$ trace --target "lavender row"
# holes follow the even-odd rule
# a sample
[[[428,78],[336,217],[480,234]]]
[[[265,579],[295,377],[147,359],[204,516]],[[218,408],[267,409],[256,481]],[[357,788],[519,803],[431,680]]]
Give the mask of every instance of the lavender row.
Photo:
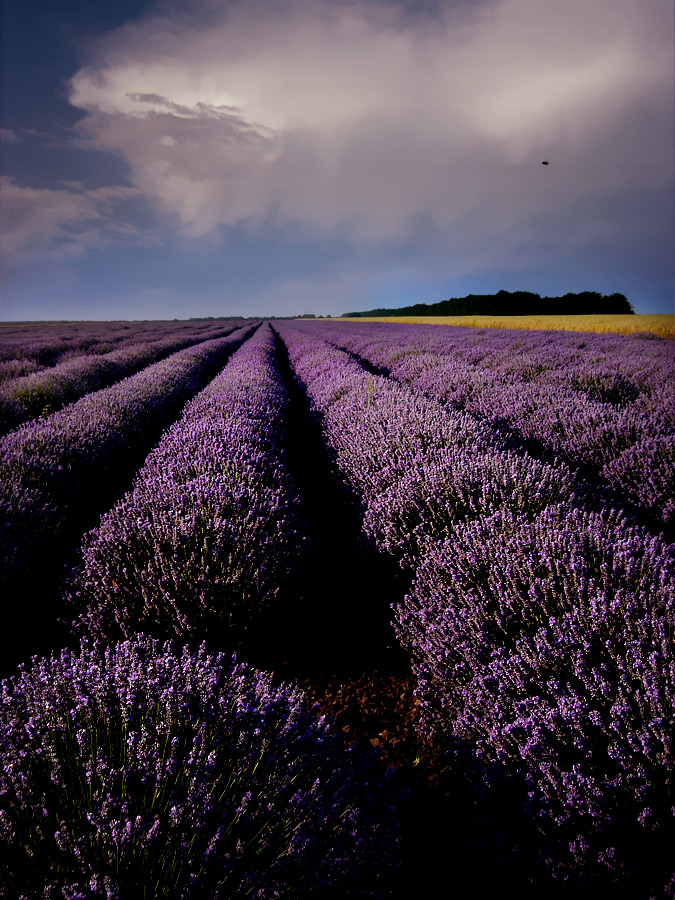
[[[217,337],[217,330],[232,323],[191,320],[183,322],[135,322],[73,323],[49,325],[11,326],[0,326],[0,383],[44,369],[83,355],[102,355],[136,343],[152,341],[170,337],[193,336]]]
[[[105,388],[174,353],[208,338],[193,333],[187,335],[174,334],[158,340],[132,342],[121,348],[105,354],[79,356],[53,366],[0,385],[0,435],[20,424],[36,417],[45,417],[87,394]],[[219,329],[219,334],[211,334],[210,337],[225,336],[235,330],[235,325]]]
[[[208,341],[178,352],[111,387],[91,394],[47,418],[23,425],[0,440],[0,532],[2,551],[2,579],[11,583],[35,564],[38,555],[49,552],[87,524],[92,514],[112,498],[183,404],[208,383],[232,352],[254,330],[251,326],[238,330],[229,336]]]
[[[23,325],[0,323],[0,359],[44,356],[43,362],[48,363],[50,355],[59,353],[64,349],[81,354],[90,350],[97,352],[101,347],[111,349],[115,345],[130,341],[157,339],[179,332],[194,333],[206,331],[224,325],[232,324],[232,320],[212,319],[193,319],[187,320],[104,321],[94,322],[32,323]]]
[[[669,850],[675,837],[672,796],[675,767],[675,560],[673,549],[611,511],[585,510],[574,497],[574,478],[564,466],[549,466],[495,448],[480,422],[384,378],[368,374],[353,358],[297,326],[279,325],[294,366],[319,414],[338,467],[362,503],[365,528],[380,548],[392,553],[415,577],[409,596],[394,612],[398,640],[410,653],[423,707],[425,728],[450,754],[469,745],[473,762],[486,779],[498,769],[527,779],[530,812],[547,838],[548,865],[561,878],[593,877],[658,889],[674,874]]]
[[[51,325],[4,325],[0,329],[0,372],[4,373],[4,363],[12,363],[30,365],[40,368],[51,366],[70,358],[88,353],[106,353],[139,340],[155,339],[167,336],[166,323],[130,322],[87,323],[67,323]],[[174,332],[178,323],[171,323],[173,327],[169,333]]]
[[[395,556],[404,567],[412,568],[429,543],[445,538],[458,520],[475,518],[489,510],[509,508],[532,516],[553,503],[574,503],[576,482],[574,473],[564,464],[549,465],[527,456],[512,453],[487,424],[466,413],[455,411],[389,378],[371,374],[346,353],[291,324],[281,322],[276,326],[287,346],[293,366],[305,386],[311,403],[323,418],[325,436],[342,475],[363,506],[364,528],[380,547]]]
[[[98,644],[40,661],[0,686],[0,896],[23,898],[63,897],[102,900],[141,897],[211,900],[239,897],[385,897],[387,869],[396,877],[399,838],[396,817],[403,801],[372,755],[356,751],[311,712],[298,689],[273,684],[269,676],[218,655],[178,650],[143,637],[106,648]]]
[[[374,324],[349,325],[324,323],[317,333],[387,371],[391,376],[457,408],[467,410],[508,433],[534,453],[550,460],[559,457],[574,466],[583,466],[588,477],[599,479],[662,525],[675,525],[675,355],[672,342],[646,335],[629,336],[489,330]]]
[[[675,876],[670,849],[675,838],[672,796],[675,778],[675,562],[672,549],[612,513],[595,513],[553,506],[531,521],[507,511],[456,526],[452,536],[421,560],[412,590],[396,614],[396,634],[412,655],[427,723],[437,739],[451,747],[469,743],[481,768],[497,765],[523,772],[529,785],[532,816],[557,845],[550,861],[554,874],[568,880],[590,872],[633,887],[636,896],[648,896]]]
[[[165,433],[137,474],[133,488],[83,540],[82,565],[71,585],[71,599],[79,615],[78,630],[103,637],[131,637],[140,630],[157,636],[208,637],[211,641],[223,626],[245,625],[273,602],[297,560],[304,540],[297,494],[287,472],[283,438],[288,398],[278,371],[276,341],[269,325],[264,325],[231,358],[223,371],[188,405],[180,419]]]
[[[54,365],[65,357],[80,355],[90,352],[107,352],[120,346],[130,340],[137,340],[139,335],[148,332],[148,323],[90,323],[84,324],[65,323],[56,325],[46,325],[14,326],[4,325],[0,327],[0,363],[15,361],[29,363],[42,367]],[[157,334],[157,329],[152,329],[152,333]]]

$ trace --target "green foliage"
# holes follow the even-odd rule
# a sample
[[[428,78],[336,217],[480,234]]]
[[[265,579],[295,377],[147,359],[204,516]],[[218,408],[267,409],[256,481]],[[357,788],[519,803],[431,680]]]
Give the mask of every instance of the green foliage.
[[[396,309],[381,308],[363,312],[344,313],[342,317],[429,316],[456,316],[479,315],[512,316],[533,315],[586,315],[609,314],[635,314],[631,304],[623,294],[617,293],[608,296],[595,292],[568,293],[561,297],[542,297],[536,293],[524,291],[509,292],[501,290],[497,293],[481,295],[471,294],[462,298],[454,298],[430,304],[420,303]]]

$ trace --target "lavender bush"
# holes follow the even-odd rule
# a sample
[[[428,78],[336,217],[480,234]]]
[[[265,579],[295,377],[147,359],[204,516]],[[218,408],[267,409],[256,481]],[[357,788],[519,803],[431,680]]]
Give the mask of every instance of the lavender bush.
[[[270,605],[300,557],[305,538],[299,510],[299,499],[288,475],[284,447],[284,429],[288,398],[277,368],[276,342],[269,325],[264,325],[232,357],[225,368],[186,408],[183,415],[165,434],[136,476],[134,487],[85,539],[82,550],[83,564],[73,580],[71,591],[75,608],[80,610],[79,628],[90,634],[130,637],[139,630],[159,636],[208,636],[213,640],[216,629],[235,624],[244,625]]]
[[[337,465],[362,505],[365,527],[380,548],[394,554],[416,579],[407,604],[395,611],[399,641],[410,651],[425,710],[425,726],[437,742],[472,747],[473,760],[486,771],[495,764],[529,782],[529,807],[547,838],[548,865],[557,876],[641,880],[657,887],[672,875],[664,849],[673,838],[672,794],[675,678],[673,643],[675,581],[672,548],[611,510],[584,509],[584,497],[574,495],[575,477],[563,463],[547,464],[505,451],[480,422],[364,370],[352,357],[318,339],[307,327],[284,325],[281,330],[292,361],[322,419],[326,442],[333,448]]]
[[[364,531],[373,538],[378,547],[394,556],[402,567],[413,571],[419,562],[434,545],[451,535],[459,522],[485,516],[496,510],[508,509],[532,517],[553,504],[572,505],[575,500],[575,476],[564,464],[546,465],[534,459],[496,450],[475,451],[473,447],[451,447],[438,454],[428,454],[396,482],[373,498],[364,514]]]
[[[93,354],[75,357],[52,367],[17,378],[0,386],[0,433],[4,433],[22,423],[37,416],[44,417],[87,394],[104,388],[180,350],[193,345],[205,339],[194,333],[187,335],[172,335],[156,340],[134,342],[121,348],[101,355]],[[236,326],[220,328],[220,336],[224,336],[234,331]]]
[[[389,379],[371,375],[345,353],[310,335],[303,334],[294,324],[278,323],[277,328],[287,347],[294,370],[304,384],[311,405],[322,417],[324,437],[335,454],[338,467],[357,495],[367,503],[417,467],[425,457],[446,450],[472,446],[477,452],[497,445],[490,430],[470,417],[457,414]]]
[[[109,647],[83,644],[78,653],[65,650],[2,683],[0,768],[0,896],[10,898],[201,898],[343,897],[380,896],[381,872],[396,868],[396,815],[393,792],[385,799],[388,778],[373,757],[357,753],[307,708],[299,690],[275,684],[261,672],[200,650],[193,652],[141,638]]]
[[[675,811],[672,796],[675,780],[675,560],[673,549],[612,513],[601,514],[551,507],[531,522],[509,511],[459,525],[449,539],[425,557],[409,597],[396,611],[396,631],[412,656],[427,727],[441,741],[469,742],[482,764],[496,763],[525,775],[529,785],[531,810],[558,848],[549,863],[558,876],[566,878],[601,871],[620,883],[633,876],[661,887],[675,872],[668,850],[675,840]]]
[[[484,803],[507,783],[538,836],[531,857],[577,892],[582,885],[628,899],[675,894],[673,789],[675,710],[675,551],[657,532],[673,512],[672,360],[658,339],[516,334],[279,322],[291,364],[371,542],[399,562],[410,585],[406,601],[394,609],[396,631],[417,676],[425,730],[453,767],[485,786]],[[347,804],[365,815],[337,827],[300,775],[302,827],[286,826],[265,792],[243,784],[286,784],[275,768],[306,753],[273,749],[279,740],[253,717],[239,753],[259,761],[221,776],[217,755],[204,823],[192,803],[206,776],[189,774],[192,758],[208,773],[208,753],[245,732],[218,726],[190,700],[177,707],[151,661],[173,652],[136,635],[222,638],[219,628],[273,615],[305,532],[284,449],[288,405],[272,331],[264,325],[164,434],[138,474],[132,488],[84,539],[72,589],[80,629],[98,637],[135,640],[104,652],[101,645],[39,664],[10,683],[0,752],[10,754],[1,779],[0,847],[10,876],[5,896],[50,896],[138,895],[150,872],[149,896],[347,896],[359,896],[375,869],[351,865],[360,854],[368,861],[375,846],[350,844],[370,821],[359,800]],[[188,350],[0,441],[0,509],[5,509],[5,567],[18,587],[36,558],[80,536],[108,501],[119,498],[145,451],[250,331],[203,348]],[[111,691],[85,692],[73,671],[99,681],[104,659],[114,672],[119,654],[150,674],[148,685]],[[54,717],[70,679],[72,717]],[[608,485],[627,501],[623,512],[610,508]],[[286,822],[294,801],[280,787],[279,804]],[[58,772],[83,771],[62,792]],[[202,683],[190,673],[178,695]],[[595,475],[603,490],[593,494],[585,480]],[[248,701],[226,709],[248,717]],[[639,506],[650,529],[637,524]],[[181,659],[208,659],[185,650]]]
[[[29,374],[38,371],[41,367],[38,363],[31,359],[12,358],[8,359],[0,359],[0,384]]]
[[[142,342],[150,342],[166,338],[217,337],[232,324],[226,320],[197,320],[177,321],[100,322],[16,325],[0,324],[0,382],[54,366],[62,362],[86,355],[100,355]]]
[[[144,339],[156,339],[167,335],[167,323],[105,323],[32,324],[28,326],[12,325],[0,326],[0,381],[26,374],[31,371],[48,368],[66,360],[87,354],[105,353]],[[182,330],[180,323],[171,323],[170,334]],[[191,331],[192,323],[186,323]]]
[[[574,503],[575,476],[564,464],[546,465],[527,456],[510,453],[488,426],[384,377],[371,375],[345,353],[294,326],[284,324],[279,330],[288,347],[292,364],[304,383],[311,403],[321,415],[325,439],[335,454],[336,465],[362,505],[366,532],[372,536],[379,548],[392,553],[405,566],[414,568],[425,544],[442,538],[458,519],[482,515],[501,507],[524,510],[533,515],[551,503]]]
[[[675,358],[672,342],[652,336],[533,332],[429,326],[405,326],[386,324],[311,323],[298,327],[356,353],[402,382],[491,423],[506,436],[549,461],[565,460],[574,467],[583,466],[589,476],[606,484],[661,525],[675,523],[675,450]]]
[[[26,424],[0,440],[0,538],[2,542],[2,572],[0,580],[9,582],[24,575],[33,560],[33,554],[55,552],[88,518],[130,473],[183,404],[209,381],[231,353],[251,333],[252,327],[245,327],[227,337],[211,340],[179,352],[112,387],[93,393],[46,419]]]
[[[121,335],[116,335],[107,328],[102,336],[100,328],[85,334],[74,332],[72,326],[66,328],[57,326],[50,329],[38,326],[24,327],[0,328],[0,369],[5,377],[13,377],[14,372],[19,372],[22,363],[33,370],[52,366],[71,355],[80,355],[94,349],[102,343],[101,338],[109,346],[121,339]],[[13,367],[4,368],[7,363],[18,364]]]

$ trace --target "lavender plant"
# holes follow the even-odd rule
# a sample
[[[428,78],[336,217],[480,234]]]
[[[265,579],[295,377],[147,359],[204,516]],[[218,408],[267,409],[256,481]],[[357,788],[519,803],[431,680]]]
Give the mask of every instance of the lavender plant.
[[[675,513],[671,497],[675,494],[675,361],[672,342],[646,335],[615,335],[533,332],[429,326],[406,326],[378,323],[313,323],[298,327],[362,356],[402,382],[487,421],[511,439],[551,462],[563,459],[574,467],[583,466],[588,476],[607,485],[628,503],[645,510],[658,525],[672,524]]]
[[[459,518],[480,516],[502,507],[522,510],[533,516],[551,503],[574,503],[575,476],[565,464],[545,465],[525,455],[509,453],[505,445],[488,426],[473,417],[448,408],[388,378],[371,375],[345,353],[293,325],[279,327],[298,375],[303,379],[310,400],[322,417],[325,439],[334,452],[337,467],[363,507],[364,527],[379,547],[397,557],[404,566],[414,568],[425,544],[442,538]]]
[[[114,482],[129,470],[185,402],[207,383],[233,350],[251,332],[248,328],[182,351],[111,387],[87,396],[76,403],[44,420],[26,424],[0,440],[0,534],[3,550],[3,579],[9,578],[29,564],[30,556],[49,534],[58,538],[88,515],[97,495],[106,493]]]
[[[294,325],[279,322],[278,329],[288,348],[291,361],[297,374],[304,383],[310,403],[322,417],[325,439],[335,454],[337,465],[346,480],[365,504],[419,466],[427,456],[433,457],[446,450],[470,446],[479,452],[497,445],[489,428],[469,417],[457,414],[389,379],[372,375],[345,353],[308,334],[304,334]]]
[[[442,742],[468,741],[482,765],[496,763],[526,776],[532,813],[557,849],[549,861],[556,875],[565,878],[602,871],[617,881],[650,879],[656,888],[675,874],[668,850],[675,839],[675,811],[672,799],[675,776],[675,555],[670,547],[612,513],[593,513],[551,506],[532,522],[509,511],[457,526],[450,539],[429,553],[419,569],[411,594],[396,611],[396,633],[411,653],[423,704],[426,727]]]
[[[396,868],[396,801],[374,756],[357,753],[308,709],[299,690],[273,683],[267,675],[204,651],[179,650],[144,637],[107,647],[95,643],[35,662],[1,686],[0,731],[0,896],[8,898],[166,898],[379,897],[382,870]]]
[[[155,339],[167,335],[167,323],[105,323],[32,324],[28,326],[7,326],[0,328],[0,381],[41,369],[49,368],[69,359],[84,355],[105,353],[144,339]],[[169,334],[186,329],[172,322]],[[194,330],[194,323],[186,323],[188,332]]]
[[[139,630],[159,636],[204,636],[229,625],[246,625],[272,603],[302,554],[305,537],[297,493],[288,474],[283,433],[288,399],[278,368],[275,338],[268,324],[263,326],[233,355],[225,369],[186,408],[181,418],[167,431],[136,476],[134,487],[101,521],[100,525],[86,536],[82,548],[82,565],[71,584],[71,600],[79,616],[77,627],[89,634],[130,637]]]
[[[133,342],[119,349],[103,354],[90,354],[69,359],[52,367],[20,377],[0,386],[0,433],[4,433],[31,418],[44,417],[87,394],[105,388],[178,351],[198,343],[205,339],[194,333],[186,335],[180,333],[154,340]],[[220,329],[220,336],[224,336],[234,331],[236,326],[231,325]]]
[[[673,838],[672,795],[675,679],[673,637],[675,569],[672,548],[611,510],[590,511],[574,493],[575,476],[561,463],[544,465],[523,455],[505,452],[480,422],[377,376],[371,379],[352,357],[320,340],[308,327],[284,325],[281,329],[293,363],[317,409],[337,464],[362,506],[365,526],[379,547],[393,554],[417,577],[406,605],[395,610],[399,641],[410,651],[425,710],[425,725],[437,741],[472,746],[474,760],[486,770],[494,764],[529,781],[529,806],[546,836],[550,868],[562,878],[575,874],[659,885],[672,875],[665,849]]]
[[[177,339],[194,337],[206,339],[219,336],[232,324],[226,320],[205,321],[201,320],[178,321],[72,323],[60,324],[0,325],[0,382],[36,371],[52,367],[62,362],[87,355],[101,355],[142,342],[151,342],[167,338]]]
[[[564,464],[548,465],[534,459],[499,450],[475,452],[474,447],[449,447],[439,454],[428,454],[396,482],[371,500],[364,515],[364,532],[372,537],[378,547],[394,556],[402,567],[413,571],[434,545],[452,535],[458,522],[486,516],[496,510],[511,510],[532,518],[552,504],[572,505],[575,500],[576,478]]]

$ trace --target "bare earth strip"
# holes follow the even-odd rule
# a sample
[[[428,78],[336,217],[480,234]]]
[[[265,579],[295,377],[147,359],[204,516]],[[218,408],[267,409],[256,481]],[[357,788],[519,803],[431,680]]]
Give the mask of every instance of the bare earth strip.
[[[593,332],[608,332],[625,334],[640,333],[652,333],[665,338],[675,338],[675,315],[665,314],[643,314],[639,315],[606,314],[602,315],[480,316],[409,316],[376,318],[364,317],[357,317],[345,319],[349,322],[384,322],[418,324],[432,324],[462,326],[470,326],[480,328],[497,328],[539,330],[563,330]],[[335,319],[332,321],[346,321],[343,319]]]

